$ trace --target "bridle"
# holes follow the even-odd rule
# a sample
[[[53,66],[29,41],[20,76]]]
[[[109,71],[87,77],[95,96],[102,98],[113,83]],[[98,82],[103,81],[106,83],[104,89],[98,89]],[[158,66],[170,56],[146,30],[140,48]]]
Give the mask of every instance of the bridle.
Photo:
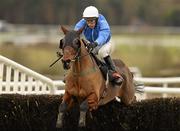
[[[72,62],[80,61],[81,58],[85,57],[85,56],[91,55],[91,52],[89,51],[87,52],[87,54],[81,55],[81,46],[76,49],[77,50],[76,53],[72,59],[67,59],[67,60],[64,60],[62,59],[62,62],[64,64],[64,67],[65,69],[68,69],[68,68],[66,68],[66,66],[69,66],[70,63]],[[79,42],[80,42],[84,44],[82,40],[79,40]],[[87,48],[87,45],[84,46]],[[63,49],[62,49],[63,50]],[[87,50],[88,50],[88,49]],[[63,55],[63,54],[62,55]]]

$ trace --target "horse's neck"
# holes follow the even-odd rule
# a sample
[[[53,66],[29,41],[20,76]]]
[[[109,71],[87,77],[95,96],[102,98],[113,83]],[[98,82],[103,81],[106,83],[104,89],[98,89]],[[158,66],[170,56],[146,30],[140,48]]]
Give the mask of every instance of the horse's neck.
[[[72,75],[73,73],[75,77],[76,76],[74,80],[75,80],[76,85],[79,85],[79,88],[84,88],[87,94],[92,92],[92,88],[93,88],[93,92],[95,92],[98,97],[103,92],[105,85],[105,81],[100,70],[95,61],[93,57],[90,55],[85,46],[82,42],[81,44],[80,59],[75,61],[74,65],[73,66]]]
[[[75,64],[74,65],[74,69],[79,72],[83,72],[84,71],[89,72],[89,70],[93,70],[93,68],[96,68],[97,70],[97,65],[92,57],[88,52],[83,42],[81,40],[80,58],[76,60]]]

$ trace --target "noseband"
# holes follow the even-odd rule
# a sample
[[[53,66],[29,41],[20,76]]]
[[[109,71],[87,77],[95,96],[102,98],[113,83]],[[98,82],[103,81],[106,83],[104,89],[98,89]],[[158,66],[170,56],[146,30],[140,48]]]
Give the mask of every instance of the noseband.
[[[78,47],[75,55],[72,59],[63,60],[62,58],[62,61],[64,69],[69,69],[70,67],[69,66],[71,62],[74,62],[78,60],[79,62],[80,58],[84,57],[91,54],[90,53],[88,50],[88,53],[83,55],[81,55],[81,47]]]
[[[78,48],[76,53],[74,57],[72,59],[68,59],[66,60],[62,59],[63,67],[65,69],[69,69],[70,67],[70,63],[73,62],[74,62],[79,58],[80,54],[80,48]]]

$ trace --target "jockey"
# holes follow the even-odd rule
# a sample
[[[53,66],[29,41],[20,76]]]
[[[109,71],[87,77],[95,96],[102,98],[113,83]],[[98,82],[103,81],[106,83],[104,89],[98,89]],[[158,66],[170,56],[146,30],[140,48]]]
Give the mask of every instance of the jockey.
[[[96,7],[92,6],[87,6],[89,7],[86,7],[83,13],[83,18],[76,24],[74,29],[77,30],[78,30],[84,27],[83,33],[86,39],[90,42],[89,47],[92,51],[93,54],[97,55],[97,54],[102,58],[103,58],[107,66],[108,66],[108,70],[111,70],[113,79],[114,79],[115,83],[119,85],[122,84],[123,79],[121,75],[116,71],[115,65],[112,60],[110,56],[111,44],[110,40],[111,38],[111,33],[109,25],[105,18],[102,14],[99,14],[98,10]]]

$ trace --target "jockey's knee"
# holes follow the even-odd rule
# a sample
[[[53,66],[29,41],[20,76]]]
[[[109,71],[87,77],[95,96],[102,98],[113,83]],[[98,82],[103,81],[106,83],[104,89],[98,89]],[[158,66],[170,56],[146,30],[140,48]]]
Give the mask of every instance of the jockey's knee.
[[[98,54],[100,58],[103,58],[108,56],[110,54],[108,52],[103,50],[99,50]]]
[[[110,56],[111,50],[111,45],[109,41],[108,43],[104,44],[99,50],[98,54],[100,58],[103,58],[108,56],[109,54]]]

